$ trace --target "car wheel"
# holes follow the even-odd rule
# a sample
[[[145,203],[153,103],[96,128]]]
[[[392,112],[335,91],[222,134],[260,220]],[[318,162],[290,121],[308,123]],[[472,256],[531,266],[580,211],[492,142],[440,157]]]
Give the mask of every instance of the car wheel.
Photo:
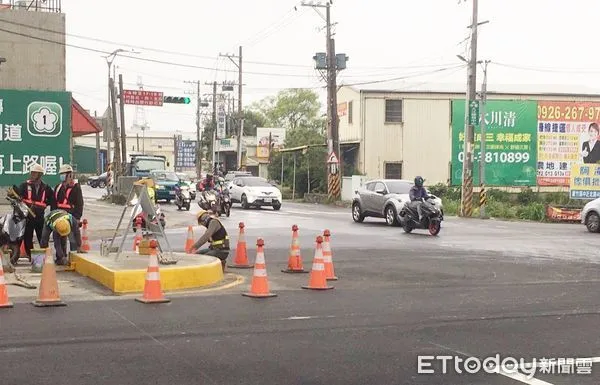
[[[249,206],[246,195],[244,193],[241,198],[241,204],[243,209],[249,209]]]
[[[385,214],[386,224],[389,226],[397,226],[398,224],[397,214],[395,209],[392,205],[388,205],[385,210]]]
[[[106,183],[104,181],[100,181],[102,182],[99,182],[98,187],[100,188],[104,188],[106,187]]]
[[[281,204],[275,204],[277,205],[273,205],[273,209],[276,211],[280,210],[281,208]]]
[[[592,212],[587,215],[587,216],[585,224],[589,232],[596,233],[600,232],[600,217],[596,212]]]
[[[360,204],[357,202],[355,202],[352,206],[352,216],[354,221],[358,223],[362,223],[363,222],[365,217],[362,212],[361,209]]]

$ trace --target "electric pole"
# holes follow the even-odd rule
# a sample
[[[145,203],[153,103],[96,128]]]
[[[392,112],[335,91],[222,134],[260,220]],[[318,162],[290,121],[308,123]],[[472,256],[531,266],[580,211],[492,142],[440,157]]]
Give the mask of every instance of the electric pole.
[[[243,123],[242,90],[243,83],[242,56],[242,46],[240,46],[238,55],[228,54],[220,54],[219,56],[225,57],[229,58],[234,65],[238,68],[238,108],[237,114],[238,118],[237,141],[237,169],[240,170],[241,169],[242,149],[242,139],[244,134],[243,129]],[[237,62],[233,60],[237,58]]]
[[[117,124],[117,117],[116,96],[115,83],[113,78],[110,78],[109,85],[110,83],[111,99],[112,120],[113,122],[112,131],[114,143],[114,157],[113,155],[114,163],[114,178],[115,186],[119,186],[116,184],[118,177],[122,174],[121,161],[121,156],[119,140],[119,132]]]
[[[485,114],[487,99],[487,68],[490,61],[486,59],[483,63],[483,74],[484,74],[481,92],[481,104],[480,113],[481,117],[480,128],[480,150],[479,173],[480,179],[479,206],[480,218],[482,219],[486,218],[485,208],[486,210],[487,196],[485,186],[486,180],[485,176],[486,156],[486,127]]]
[[[476,99],[476,83],[477,61],[477,40],[478,18],[478,0],[472,0],[472,22],[470,27],[471,31],[470,57],[468,61],[468,77],[467,81],[468,99],[468,120],[465,125],[465,131],[464,135],[465,139],[463,163],[462,189],[461,198],[461,215],[467,217],[472,216],[473,184],[473,160],[474,138],[474,126],[478,123],[479,115],[479,105]]]
[[[196,84],[196,96],[197,100],[196,119],[196,171],[198,180],[201,176],[202,168],[203,146],[201,124],[201,108],[208,106],[208,103],[202,102],[201,98],[200,87],[200,80],[196,81],[185,81],[185,83],[190,84]]]
[[[324,76],[327,83],[327,138],[328,158],[327,162],[328,170],[328,194],[330,199],[339,200],[341,195],[342,166],[341,151],[339,139],[339,118],[337,112],[337,71],[345,69],[348,58],[345,54],[336,55],[335,48],[335,41],[332,36],[331,9],[330,11],[332,1],[328,0],[325,4],[306,3],[302,3],[302,6],[309,6],[316,10],[319,8],[326,8],[326,13],[324,17],[319,11],[316,12],[324,18],[326,25],[326,53],[318,53],[313,57],[316,62],[316,69],[326,72]]]
[[[121,146],[122,158],[121,156],[122,163],[123,175],[126,174],[127,154],[126,134],[125,119],[124,115],[125,111],[124,105],[123,86],[123,78],[122,74],[119,74],[119,105],[120,109],[121,141]]]

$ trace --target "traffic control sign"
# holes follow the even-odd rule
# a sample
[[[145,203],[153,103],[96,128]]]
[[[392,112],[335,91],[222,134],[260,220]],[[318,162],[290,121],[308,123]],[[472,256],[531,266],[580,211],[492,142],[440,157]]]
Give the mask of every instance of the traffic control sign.
[[[469,124],[474,126],[478,125],[479,121],[479,101],[474,100],[476,101],[471,101],[469,104]]]
[[[138,90],[129,90],[125,89],[123,92],[123,98],[122,102],[125,104],[139,105],[146,106],[163,106],[163,92],[150,91]]]
[[[328,158],[327,163],[330,164],[335,164],[339,163],[339,161],[335,153],[333,152],[331,152]]]

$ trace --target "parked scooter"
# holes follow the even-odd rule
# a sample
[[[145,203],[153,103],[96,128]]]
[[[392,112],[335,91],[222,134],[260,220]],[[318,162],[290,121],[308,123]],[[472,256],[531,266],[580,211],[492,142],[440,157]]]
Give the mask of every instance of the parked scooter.
[[[187,185],[183,185],[183,186],[176,187],[176,191],[175,202],[178,208],[178,210],[181,210],[183,206],[188,211],[190,210],[191,200],[191,196],[189,187]]]
[[[14,186],[8,189],[7,199],[12,207],[12,212],[4,215],[0,217],[0,247],[5,250],[10,250],[10,261],[12,265],[16,265],[20,257],[20,246],[24,237],[26,222],[29,213],[35,218],[35,215],[15,191],[16,187]]]

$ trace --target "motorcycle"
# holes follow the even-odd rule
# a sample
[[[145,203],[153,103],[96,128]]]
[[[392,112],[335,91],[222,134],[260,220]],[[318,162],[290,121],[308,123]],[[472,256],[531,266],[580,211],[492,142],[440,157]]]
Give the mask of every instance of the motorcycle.
[[[191,197],[190,190],[188,186],[181,186],[176,188],[176,191],[175,202],[178,208],[178,210],[181,210],[183,206],[188,212],[190,209],[191,201]]]
[[[438,235],[441,229],[441,223],[443,220],[443,215],[440,209],[433,203],[432,198],[428,198],[421,203],[421,206],[423,218],[420,222],[416,204],[410,204],[413,202],[407,202],[401,210],[399,214],[400,219],[400,223],[406,233],[411,233],[413,229],[428,229],[429,233],[434,236]]]
[[[216,214],[220,212],[220,205],[218,201],[217,192],[214,190],[204,190],[200,195],[198,202],[198,204],[202,209],[207,211],[211,211]]]
[[[136,210],[133,210],[131,214],[132,218],[132,227],[134,232],[138,231],[137,230],[137,223],[140,223],[142,229],[147,229],[147,224],[148,216],[142,209],[139,205]],[[155,208],[156,216],[150,219],[150,223],[158,224],[158,222],[163,229],[166,227],[166,223],[165,216],[162,212],[159,205],[156,205]],[[133,206],[137,203],[135,199],[130,202]]]
[[[25,203],[23,203],[21,198],[15,191],[16,187],[14,186],[8,189],[7,199],[12,207],[12,212],[4,215],[0,217],[0,247],[3,249],[9,248],[10,252],[10,263],[15,266],[20,258],[20,246],[24,237],[26,222],[29,213],[34,217],[36,216]]]
[[[221,192],[220,203],[221,201],[219,215],[219,217],[221,213],[225,213],[226,217],[229,217],[232,204],[231,199],[229,192],[229,189],[225,188],[223,188]]]

